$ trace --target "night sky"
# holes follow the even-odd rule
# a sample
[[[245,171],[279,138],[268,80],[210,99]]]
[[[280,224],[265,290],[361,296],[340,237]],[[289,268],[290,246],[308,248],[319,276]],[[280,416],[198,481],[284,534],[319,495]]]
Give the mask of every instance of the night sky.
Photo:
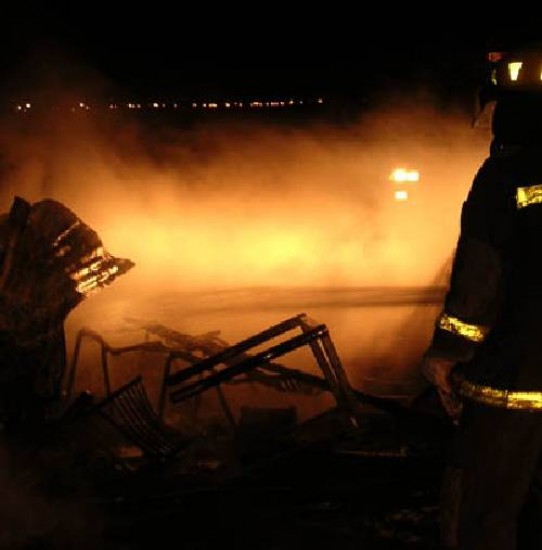
[[[354,13],[351,6],[296,7],[286,4],[253,4],[239,9],[223,4],[218,8],[210,4],[198,7],[155,2],[141,7],[115,2],[114,7],[95,4],[81,4],[74,7],[56,7],[52,4],[3,16],[0,63],[5,91],[13,93],[52,69],[66,85],[77,81],[82,71],[89,71],[129,94],[165,94],[176,96],[304,93],[352,97],[376,90],[393,89],[406,92],[422,83],[444,94],[461,94],[475,87],[481,74],[487,42],[520,29],[475,22],[470,15],[438,16],[409,9],[402,13],[383,7]]]

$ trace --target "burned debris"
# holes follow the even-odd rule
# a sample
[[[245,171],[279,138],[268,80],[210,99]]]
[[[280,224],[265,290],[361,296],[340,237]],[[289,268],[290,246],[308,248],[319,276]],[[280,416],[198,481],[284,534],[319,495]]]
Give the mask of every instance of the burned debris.
[[[64,323],[67,316],[87,295],[109,284],[132,268],[134,264],[130,260],[114,257],[105,250],[99,236],[70,210],[59,202],[47,199],[32,204],[20,197],[15,197],[9,211],[0,218],[0,336],[1,340],[0,391],[0,420],[6,430],[29,427],[44,420],[59,403],[61,381],[65,368],[65,346]]]
[[[84,420],[96,424],[95,416],[107,424],[103,431],[113,430],[116,435],[108,438],[107,454],[122,464],[118,471],[156,471],[157,464],[171,475],[172,470],[191,487],[194,480],[190,474],[208,472],[210,484],[244,475],[246,466],[252,471],[272,461],[280,461],[298,452],[303,453],[312,447],[330,446],[344,456],[406,459],[434,453],[435,440],[426,441],[428,431],[445,433],[445,421],[436,414],[427,414],[389,399],[364,393],[351,387],[327,326],[299,313],[234,344],[223,341],[218,331],[195,336],[180,332],[160,324],[129,319],[128,324],[137,326],[147,334],[145,341],[115,347],[101,334],[87,327],[80,329],[76,335],[73,355],[66,375],[65,394],[72,401],[78,373],[83,366],[82,353],[84,341],[99,347],[99,361],[92,367],[103,376],[103,386],[95,388],[102,396],[88,410]],[[255,388],[262,386],[274,392],[317,398],[325,393],[332,397],[329,408],[300,421],[295,406],[232,406],[226,390],[241,386]],[[116,388],[111,382],[115,358],[129,358],[128,362],[135,362],[134,354],[154,355],[153,373],[158,385],[155,402],[148,394],[148,383],[141,372]],[[312,358],[318,374],[288,365],[282,360],[304,348]],[[215,395],[222,414],[222,423],[205,417],[201,398],[211,393]]]
[[[18,459],[18,478],[32,477],[31,485],[52,495],[84,492],[116,517],[129,515],[153,502],[172,510],[197,492],[224,491],[262,478],[306,486],[313,482],[306,478],[317,475],[321,484],[330,482],[315,472],[335,461],[343,474],[353,463],[367,461],[371,469],[375,460],[383,467],[392,459],[405,468],[414,461],[433,461],[438,470],[438,455],[448,427],[442,417],[419,407],[421,398],[412,407],[360,391],[351,385],[327,325],[300,313],[233,344],[220,337],[220,330],[192,336],[156,322],[126,318],[126,325],[144,332],[145,340],[120,346],[111,344],[106,336],[87,326],[77,331],[72,352],[67,353],[64,326],[67,315],[89,295],[108,285],[134,267],[133,261],[111,255],[95,232],[64,205],[51,199],[30,203],[16,196],[9,212],[0,217],[0,419],[3,446]],[[119,385],[112,375],[116,358],[130,361],[137,355],[155,358],[153,380],[159,382],[155,400],[150,395],[146,377],[139,372]],[[262,388],[292,397],[295,404],[271,406],[231,405],[229,390]],[[89,367],[102,375],[103,385],[76,391],[77,377],[83,367],[84,344],[98,345],[100,359]],[[296,398],[315,399],[328,395],[329,408],[301,420],[295,402]],[[205,416],[203,398],[213,393],[223,417],[220,422]],[[302,363],[286,360],[304,350],[313,364],[310,373]]]

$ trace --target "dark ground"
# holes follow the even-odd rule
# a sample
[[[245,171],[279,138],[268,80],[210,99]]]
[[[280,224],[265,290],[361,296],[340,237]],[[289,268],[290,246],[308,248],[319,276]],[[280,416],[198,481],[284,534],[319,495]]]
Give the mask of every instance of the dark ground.
[[[445,435],[431,432],[438,424],[420,426],[408,432],[391,432],[389,418],[378,413],[368,420],[372,425],[367,433],[355,430],[300,448],[285,450],[269,458],[268,449],[251,446],[241,465],[240,474],[225,481],[187,489],[185,484],[178,494],[171,484],[164,493],[141,499],[142,492],[135,490],[130,498],[112,503],[111,518],[115,518],[107,535],[108,541],[123,548],[166,548],[172,540],[188,549],[209,549],[221,546],[267,550],[308,548],[367,549],[407,549],[426,550],[438,548],[438,495]]]
[[[16,510],[2,512],[2,523],[8,527],[0,538],[0,548],[19,548],[132,550],[176,547],[191,550],[209,550],[221,547],[257,550],[319,548],[383,550],[432,550],[438,548],[438,496],[443,454],[449,431],[441,417],[417,412],[411,416],[399,417],[368,407],[364,414],[365,425],[354,428],[343,425],[343,417],[331,411],[297,429],[295,438],[278,439],[261,432],[239,430],[233,438],[222,438],[217,432],[208,438],[206,452],[197,451],[179,471],[179,462],[143,466],[128,474],[115,472],[108,465],[93,463],[93,488],[86,485],[88,478],[78,478],[70,467],[50,455],[42,462],[47,470],[40,480],[42,494],[37,496],[35,480],[32,499],[19,496],[13,501],[27,520],[22,521]]]

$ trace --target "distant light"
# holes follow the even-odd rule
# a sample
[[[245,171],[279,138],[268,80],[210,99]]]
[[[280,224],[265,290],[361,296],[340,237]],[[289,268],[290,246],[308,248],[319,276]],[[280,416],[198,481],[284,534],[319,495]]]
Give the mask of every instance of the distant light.
[[[418,170],[408,170],[404,168],[398,168],[393,170],[389,177],[390,180],[396,182],[400,183],[407,182],[415,182],[419,181],[420,176]]]
[[[242,101],[234,97],[227,100],[199,102],[193,101],[184,102],[174,98],[172,102],[152,101],[145,103],[135,103],[132,98],[127,98],[118,103],[112,101],[104,103],[89,104],[85,101],[74,101],[72,104],[65,107],[53,106],[53,110],[59,111],[65,109],[74,112],[81,110],[89,111],[101,108],[107,108],[111,110],[126,109],[181,109],[186,107],[210,109],[255,108],[263,109],[268,108],[277,108],[291,106],[312,104],[316,102],[319,104],[325,103],[325,99],[321,97],[307,98],[297,98],[255,99],[251,101]],[[24,113],[35,108],[30,101],[10,104],[10,109],[20,113]],[[542,81],[542,71],[540,76]]]
[[[404,190],[396,190],[394,194],[395,200],[400,202],[408,200],[408,191]]]

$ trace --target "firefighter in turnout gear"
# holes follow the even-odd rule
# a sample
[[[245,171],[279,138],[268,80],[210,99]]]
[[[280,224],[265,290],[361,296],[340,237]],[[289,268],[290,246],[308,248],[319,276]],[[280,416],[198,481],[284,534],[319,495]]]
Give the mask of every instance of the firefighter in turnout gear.
[[[460,230],[443,309],[436,321],[431,341],[422,361],[422,373],[437,389],[443,406],[455,424],[442,486],[441,531],[443,547],[464,550],[512,550],[518,548],[542,548],[542,47],[536,44],[506,53],[492,54],[488,86],[481,95],[492,107],[492,140],[488,156],[478,169],[461,211]]]

